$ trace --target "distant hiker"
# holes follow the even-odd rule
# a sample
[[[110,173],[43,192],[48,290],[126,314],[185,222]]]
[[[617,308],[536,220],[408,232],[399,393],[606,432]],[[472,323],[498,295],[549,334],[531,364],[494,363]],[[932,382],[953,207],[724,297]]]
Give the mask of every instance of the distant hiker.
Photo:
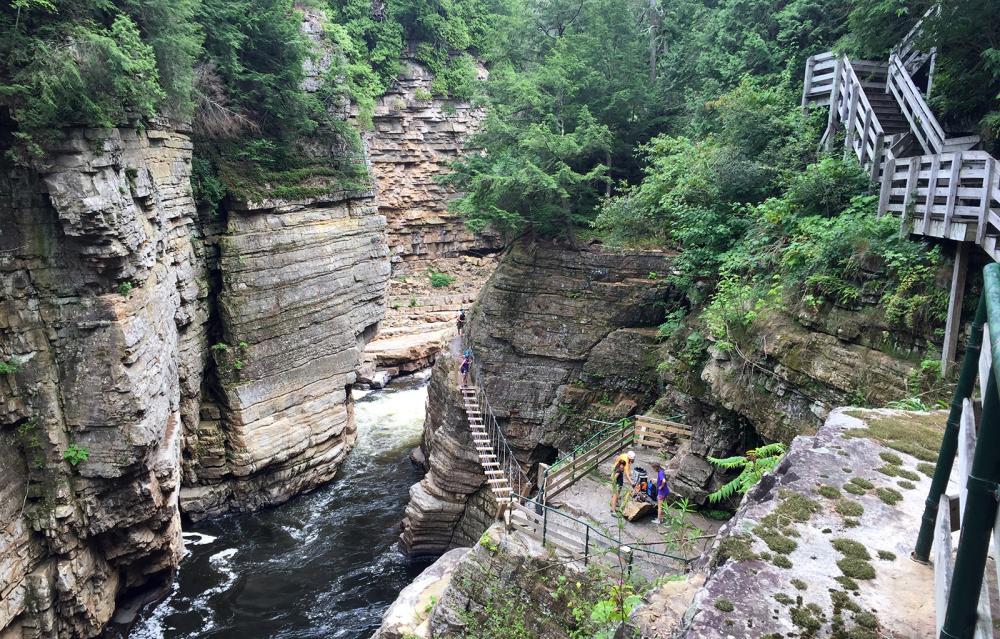
[[[670,492],[667,484],[664,470],[659,462],[655,461],[650,464],[656,473],[656,477],[654,481],[655,495],[657,506],[657,515],[653,522],[655,524],[660,524],[662,520],[663,503],[665,498]]]
[[[634,487],[632,476],[632,467],[635,457],[635,453],[631,450],[616,457],[612,474],[612,478],[611,513],[616,513],[620,494],[623,490],[626,479],[627,477],[630,489],[630,492]]]
[[[461,333],[464,327],[466,320],[466,314],[464,309],[465,308],[461,309],[457,320],[457,324],[458,332]]]
[[[469,386],[469,375],[472,359],[471,354],[467,352],[463,357],[460,367],[460,373],[462,377],[461,386]]]

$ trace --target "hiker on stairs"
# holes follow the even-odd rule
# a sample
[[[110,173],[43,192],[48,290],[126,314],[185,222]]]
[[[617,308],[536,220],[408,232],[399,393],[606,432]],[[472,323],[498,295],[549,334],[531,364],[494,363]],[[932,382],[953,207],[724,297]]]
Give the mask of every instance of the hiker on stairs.
[[[469,386],[469,374],[471,366],[472,357],[470,349],[465,351],[459,371],[461,375],[461,386],[465,387]]]
[[[617,514],[618,502],[626,481],[629,483],[629,490],[627,494],[631,494],[635,487],[632,475],[632,466],[635,459],[635,451],[629,451],[616,457],[612,474],[611,501],[610,505],[612,514]]]

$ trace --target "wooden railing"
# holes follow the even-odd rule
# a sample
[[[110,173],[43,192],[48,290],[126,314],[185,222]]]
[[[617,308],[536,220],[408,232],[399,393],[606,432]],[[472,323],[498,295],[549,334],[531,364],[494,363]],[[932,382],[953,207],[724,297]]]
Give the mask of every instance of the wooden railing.
[[[982,151],[955,151],[955,152],[896,159],[890,158],[887,162],[881,187],[878,213],[891,212],[900,215],[907,230],[916,221],[914,232],[965,241],[974,241],[986,249],[987,236],[993,237],[1000,233],[1000,166],[992,156]],[[955,226],[961,223],[960,237],[953,237]],[[932,234],[932,225],[940,226]]]
[[[842,59],[832,52],[826,52],[812,56],[807,60],[802,101],[803,108],[808,104],[826,105],[830,103],[830,97],[833,92],[834,79],[839,75],[839,67]]]
[[[829,104],[830,108],[827,127],[822,142],[827,149],[831,149],[838,124],[842,123],[846,130],[845,153],[853,152],[863,167],[877,180],[886,154],[887,141],[885,131],[865,91],[866,83],[858,75],[856,65],[873,73],[884,71],[883,67],[875,63],[859,62],[851,63],[844,55],[836,59],[831,52],[811,57],[807,63],[806,87],[803,94],[803,104],[810,103]]]
[[[990,601],[985,575],[991,538],[995,555],[1000,557],[1000,520],[997,515],[1000,496],[1000,393],[995,362],[1000,362],[1000,264],[993,263],[985,267],[983,274],[984,289],[973,324],[935,469],[913,558],[927,563],[933,545],[938,636],[942,639],[966,638],[989,639],[993,637]],[[960,522],[952,521],[950,501],[945,493],[956,457],[958,461]],[[952,529],[962,530],[953,562]]]
[[[892,53],[899,56],[907,72],[911,74],[915,73],[929,60],[933,60],[936,52],[936,48],[925,51],[918,47],[918,43],[922,34],[924,23],[928,18],[937,15],[940,11],[940,5],[934,4],[899,42],[893,49]]]
[[[922,94],[914,83],[903,62],[898,55],[891,55],[889,64],[886,89],[892,93],[917,140],[926,154],[934,154],[943,152],[945,144],[945,132],[931,111]]]
[[[651,448],[660,449],[678,445],[681,440],[689,440],[692,432],[690,426],[675,421],[644,415],[640,415],[635,418],[635,445]]]
[[[603,462],[635,442],[635,426],[632,420],[626,419],[610,425],[589,438],[562,457],[544,471],[540,486],[546,502],[598,467]]]
[[[679,422],[645,415],[641,415],[611,424],[589,420],[607,426],[564,455],[542,473],[540,485],[545,502],[566,489],[595,469],[606,460],[633,445],[661,450],[691,437],[691,427]]]

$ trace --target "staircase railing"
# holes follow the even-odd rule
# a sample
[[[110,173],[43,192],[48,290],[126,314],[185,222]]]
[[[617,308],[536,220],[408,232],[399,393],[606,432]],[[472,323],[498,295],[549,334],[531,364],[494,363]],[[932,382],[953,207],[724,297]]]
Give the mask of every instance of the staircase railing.
[[[802,103],[813,102],[828,103],[823,99],[827,86],[830,92],[830,108],[828,124],[821,143],[828,149],[832,148],[835,133],[839,124],[843,124],[846,130],[845,153],[853,151],[861,164],[877,179],[886,154],[886,144],[885,131],[865,91],[864,84],[847,56],[840,56],[835,62],[832,74],[828,73],[833,53],[812,56],[807,63],[807,78]]]
[[[988,235],[993,236],[1000,232],[1000,164],[989,154],[983,151],[954,151],[956,152],[896,159],[891,157],[887,162],[881,187],[878,210],[879,214],[890,212],[903,216],[903,228],[909,230],[911,222],[918,221],[916,232],[930,234],[932,224],[940,223],[944,226],[932,235],[960,240],[974,241],[983,246]],[[975,237],[953,237],[953,224],[960,222],[975,229]]]
[[[684,571],[701,555],[691,556],[649,548],[650,542],[637,543],[618,539],[593,525],[536,500],[522,498],[514,505],[509,522],[510,527],[522,531],[536,539],[544,545],[554,547],[574,560],[583,562],[586,566],[592,561],[612,561],[626,565],[630,572],[633,561],[637,559],[660,568],[671,567]]]
[[[890,58],[886,87],[895,98],[924,152],[928,154],[936,154],[944,151],[946,137],[945,132],[933,114],[899,56],[894,54]]]
[[[608,426],[594,434],[566,453],[543,471],[539,484],[543,503],[566,489],[595,469],[606,460],[633,445],[651,448],[664,448],[670,441],[677,442],[690,438],[692,429],[671,419],[662,419],[646,415],[640,415],[612,423],[591,420],[587,421]]]
[[[932,48],[928,51],[924,51],[918,48],[918,43],[923,31],[924,23],[927,19],[940,13],[940,5],[934,3],[892,50],[892,53],[898,55],[908,73],[913,74],[929,60],[934,58],[937,48]]]
[[[918,561],[927,562],[933,545],[935,549],[935,597],[938,616],[938,632],[941,639],[992,637],[989,596],[984,590],[984,578],[991,537],[996,551],[1000,534],[1000,522],[997,517],[1000,494],[1000,380],[996,367],[1000,362],[1000,264],[993,263],[983,269],[984,288],[966,347],[961,372],[951,406],[913,556]],[[954,564],[952,560],[951,535],[955,522],[951,522],[949,498],[945,493],[957,454],[960,464],[961,505],[960,536]],[[979,398],[974,395],[978,374]]]
[[[486,432],[499,464],[509,483],[514,496],[527,496],[533,487],[532,483],[514,454],[497,420],[481,382],[477,364],[474,357],[469,372],[469,378],[475,390],[478,403],[481,411]]]

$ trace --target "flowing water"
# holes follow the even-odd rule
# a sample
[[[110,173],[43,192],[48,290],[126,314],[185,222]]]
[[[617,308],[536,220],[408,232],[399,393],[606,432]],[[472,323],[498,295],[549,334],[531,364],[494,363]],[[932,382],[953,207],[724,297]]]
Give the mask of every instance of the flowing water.
[[[227,516],[197,525],[185,534],[188,551],[169,596],[157,606],[145,612],[129,635],[130,639],[208,638],[244,639],[293,637],[366,638],[378,627],[382,613],[423,566],[411,565],[395,546],[410,485],[419,480],[419,472],[408,460],[408,451],[419,443],[424,417],[427,375],[395,379],[386,389],[365,394],[355,392],[355,415],[358,428],[358,440],[336,481],[312,493],[258,513]]]

